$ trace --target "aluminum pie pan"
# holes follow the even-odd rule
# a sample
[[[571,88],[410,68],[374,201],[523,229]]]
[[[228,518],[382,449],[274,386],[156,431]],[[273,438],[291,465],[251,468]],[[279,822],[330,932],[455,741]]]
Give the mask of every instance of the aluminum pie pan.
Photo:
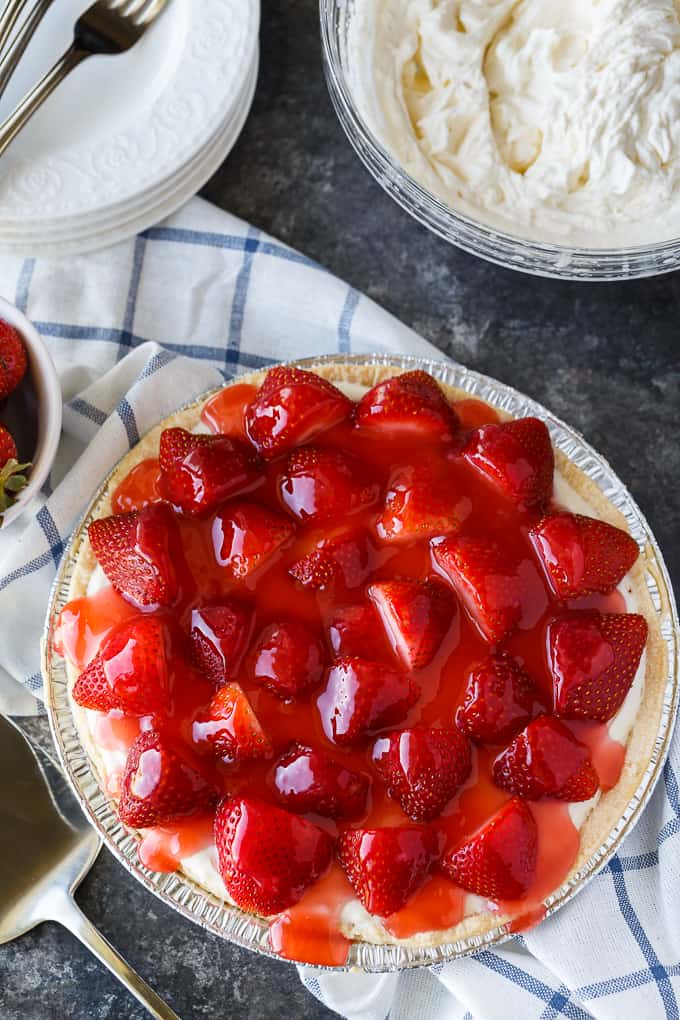
[[[659,723],[649,762],[634,794],[606,840],[569,879],[543,902],[548,917],[578,893],[612,857],[638,820],[660,776],[669,747],[680,695],[680,623],[667,568],[647,520],[609,464],[575,431],[535,401],[508,386],[458,364],[423,358],[375,354],[371,355],[334,355],[300,360],[288,363],[300,367],[340,364],[388,366],[403,370],[422,369],[443,383],[489,403],[515,417],[538,415],[548,426],[554,446],[585,474],[625,518],[631,534],[646,551],[644,577],[666,652],[666,672]],[[68,601],[70,582],[85,526],[94,518],[116,466],[99,487],[75,529],[66,548],[51,591],[42,645],[42,666],[49,723],[59,758],[84,813],[112,854],[148,890],[173,909],[206,930],[254,952],[281,959],[270,947],[268,922],[248,914],[210,894],[184,875],[152,872],[140,863],[137,853],[139,837],[121,824],[114,806],[102,790],[93,767],[82,745],[70,708],[66,662],[55,652],[55,626],[59,612]],[[502,943],[512,937],[509,922],[487,932],[433,947],[352,943],[345,966],[319,968],[324,970],[384,973],[447,962]],[[203,404],[219,387],[188,402],[180,409],[191,409]],[[305,965],[308,961],[288,961]]]

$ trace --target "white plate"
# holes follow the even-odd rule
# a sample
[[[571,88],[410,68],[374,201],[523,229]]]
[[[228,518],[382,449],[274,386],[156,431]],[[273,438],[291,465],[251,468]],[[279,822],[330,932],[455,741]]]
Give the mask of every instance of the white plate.
[[[256,58],[260,0],[172,0],[163,16],[137,46],[123,56],[93,58],[78,68],[54,94],[2,158],[0,181],[0,230],[16,236],[68,228],[71,234],[108,213],[114,215],[143,200],[155,202],[155,196],[188,167],[240,112],[244,87]],[[69,43],[74,19],[87,5],[87,0],[57,0],[45,18],[0,105],[0,116],[4,116]]]
[[[256,86],[258,63],[256,58],[250,73],[243,98],[235,119],[221,131],[206,149],[200,159],[166,186],[150,196],[146,203],[136,203],[88,231],[86,222],[82,223],[80,232],[74,232],[70,226],[54,232],[42,230],[32,233],[7,234],[0,229],[0,241],[3,251],[18,255],[57,256],[80,254],[110,246],[144,230],[171,215],[202,187],[224,161],[238,138],[248,114]]]

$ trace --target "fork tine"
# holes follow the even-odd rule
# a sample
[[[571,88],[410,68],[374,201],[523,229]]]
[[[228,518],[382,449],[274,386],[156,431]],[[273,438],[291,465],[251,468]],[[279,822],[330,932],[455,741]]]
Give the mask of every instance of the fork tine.
[[[23,22],[12,40],[6,52],[0,61],[0,98],[1,98],[39,24],[54,0],[35,0],[34,7]]]
[[[130,18],[137,14],[144,5],[147,0],[123,0],[125,1],[117,6],[117,12],[121,17]]]
[[[4,48],[21,13],[26,4],[26,0],[7,0],[3,10],[0,14],[0,51]]]
[[[147,0],[146,6],[143,9],[134,19],[135,23],[141,27],[151,24],[161,13],[167,4],[169,0]]]

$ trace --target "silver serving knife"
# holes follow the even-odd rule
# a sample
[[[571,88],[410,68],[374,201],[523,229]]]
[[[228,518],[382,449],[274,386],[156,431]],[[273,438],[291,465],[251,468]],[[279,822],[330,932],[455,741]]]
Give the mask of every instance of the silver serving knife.
[[[79,909],[74,899],[74,892],[91,867],[101,847],[99,838],[87,822],[58,770],[47,761],[44,770],[30,743],[14,724],[0,715],[0,922],[0,944],[18,937],[44,921],[56,921],[72,932],[129,990],[146,1008],[151,1015],[162,1020],[180,1020],[177,1016],[122,958]],[[51,787],[46,775],[46,768],[50,772]]]

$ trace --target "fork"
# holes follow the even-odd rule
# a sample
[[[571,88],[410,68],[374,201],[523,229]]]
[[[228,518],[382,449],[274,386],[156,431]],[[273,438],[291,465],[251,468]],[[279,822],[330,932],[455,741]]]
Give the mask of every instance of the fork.
[[[19,14],[25,5],[27,0],[10,0],[0,19],[0,98],[1,98],[29,43],[42,19],[55,0],[37,0],[29,15],[25,18],[6,52],[3,52]]]
[[[78,18],[74,28],[74,39],[71,46],[36,86],[24,98],[15,110],[0,126],[0,157],[7,148],[30,119],[68,74],[87,58],[96,55],[117,55],[128,50],[138,42],[167,6],[168,0],[99,0]]]

